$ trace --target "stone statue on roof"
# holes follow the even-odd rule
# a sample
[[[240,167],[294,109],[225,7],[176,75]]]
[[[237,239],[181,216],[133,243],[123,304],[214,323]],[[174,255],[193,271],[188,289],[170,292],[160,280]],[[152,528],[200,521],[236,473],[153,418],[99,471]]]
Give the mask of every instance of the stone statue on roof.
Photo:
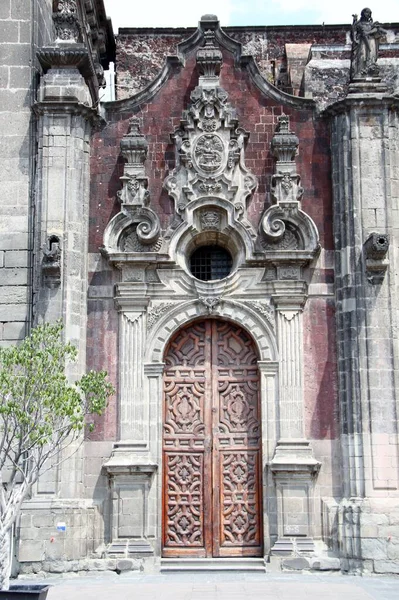
[[[378,22],[374,22],[372,18],[372,11],[368,8],[364,8],[361,12],[360,20],[357,15],[353,15],[353,21],[351,31],[352,48],[351,61],[351,80],[362,79],[372,77],[378,77],[379,71],[377,64],[378,52],[380,39],[384,36],[386,32]]]

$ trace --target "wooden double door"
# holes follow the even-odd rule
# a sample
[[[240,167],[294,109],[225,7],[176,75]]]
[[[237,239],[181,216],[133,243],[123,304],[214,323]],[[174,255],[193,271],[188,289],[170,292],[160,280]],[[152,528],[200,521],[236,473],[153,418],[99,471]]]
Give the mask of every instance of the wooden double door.
[[[210,319],[194,323],[178,332],[169,344],[165,357],[163,426],[163,557],[219,557],[262,556],[261,445],[258,357],[253,341],[243,329],[228,322]]]

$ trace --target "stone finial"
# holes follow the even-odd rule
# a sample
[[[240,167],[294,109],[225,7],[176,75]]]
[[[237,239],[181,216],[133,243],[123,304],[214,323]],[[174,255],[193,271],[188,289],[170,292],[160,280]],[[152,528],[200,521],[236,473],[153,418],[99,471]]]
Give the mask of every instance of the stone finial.
[[[301,178],[297,172],[295,158],[299,143],[298,137],[290,129],[289,117],[283,114],[278,120],[278,124],[271,142],[271,150],[276,159],[275,172],[272,176],[270,192],[273,203],[265,212],[261,220],[260,227],[268,242],[274,244],[282,242],[281,249],[289,247],[292,242],[292,231],[298,232],[298,239],[302,238],[303,247],[308,253],[309,260],[313,259],[319,248],[319,240],[317,228],[311,218],[302,211],[300,204],[304,191],[301,185]],[[279,270],[279,279],[292,278],[292,269],[293,261],[291,258],[291,266],[284,263],[284,267]],[[282,276],[283,269],[286,273]],[[290,224],[288,230],[286,224]],[[287,272],[287,265],[290,272]]]
[[[274,135],[271,142],[271,147],[273,155],[278,162],[291,162],[295,160],[299,143],[298,137],[294,133],[290,131],[289,118],[287,115],[281,115],[278,120],[278,124]]]
[[[120,143],[121,151],[123,156],[129,165],[142,169],[148,153],[148,143],[144,136],[140,133],[140,123],[138,118],[134,117],[129,120],[129,131],[122,139]]]
[[[81,28],[79,20],[76,0],[53,0],[53,21],[55,26],[56,36],[56,43],[76,43],[81,41]]]
[[[204,35],[205,42],[203,47],[198,50],[196,58],[197,66],[199,73],[205,78],[214,78],[219,75],[222,63],[222,54],[215,44],[215,33],[211,30],[207,30]]]
[[[129,131],[122,139],[120,143],[121,152],[126,162],[123,175],[120,179],[123,185],[122,191],[118,192],[118,197],[122,205],[122,210],[129,214],[139,208],[148,206],[150,195],[148,189],[148,178],[146,177],[144,164],[148,153],[148,143],[144,136],[140,133],[140,123],[138,118],[132,117],[129,121]]]
[[[352,50],[351,55],[351,81],[359,81],[372,78],[379,81],[379,70],[377,64],[379,46],[380,40],[386,33],[379,23],[372,20],[372,11],[368,8],[364,8],[361,12],[360,20],[354,13],[351,31]]]

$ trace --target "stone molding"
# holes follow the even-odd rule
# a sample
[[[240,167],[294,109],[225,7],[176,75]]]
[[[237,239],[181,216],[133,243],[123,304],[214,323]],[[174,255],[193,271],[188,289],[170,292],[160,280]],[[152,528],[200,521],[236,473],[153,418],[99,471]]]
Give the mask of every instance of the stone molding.
[[[225,297],[213,310],[213,315],[235,322],[246,329],[254,339],[259,351],[260,359],[266,361],[276,360],[277,354],[274,334],[270,325],[258,312],[250,308],[243,303]],[[169,311],[162,315],[149,334],[147,340],[147,346],[144,361],[154,363],[161,362],[166,341],[182,326],[197,318],[206,318],[208,314],[208,309],[200,300],[192,299],[185,302],[177,302]]]

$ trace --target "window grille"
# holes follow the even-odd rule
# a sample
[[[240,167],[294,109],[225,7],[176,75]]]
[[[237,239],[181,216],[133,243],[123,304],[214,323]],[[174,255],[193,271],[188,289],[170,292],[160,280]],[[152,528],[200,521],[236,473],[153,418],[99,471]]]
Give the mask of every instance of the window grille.
[[[232,265],[232,258],[229,252],[223,248],[218,246],[204,246],[196,249],[190,257],[190,265],[191,273],[198,279],[206,281],[222,279],[228,276],[231,271]]]

